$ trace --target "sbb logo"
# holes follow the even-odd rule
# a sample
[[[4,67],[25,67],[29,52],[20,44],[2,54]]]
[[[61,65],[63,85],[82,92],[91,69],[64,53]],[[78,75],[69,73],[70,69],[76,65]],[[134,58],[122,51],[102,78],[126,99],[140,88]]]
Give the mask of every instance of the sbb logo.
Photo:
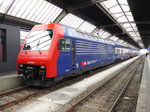
[[[86,66],[87,64],[84,60],[82,63],[81,61],[81,66]]]

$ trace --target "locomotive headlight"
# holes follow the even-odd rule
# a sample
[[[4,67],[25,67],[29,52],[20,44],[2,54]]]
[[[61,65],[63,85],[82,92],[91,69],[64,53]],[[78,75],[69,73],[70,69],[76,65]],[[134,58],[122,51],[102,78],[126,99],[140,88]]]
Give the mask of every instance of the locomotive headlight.
[[[47,67],[45,65],[41,65],[40,67],[41,69],[45,69]]]
[[[19,64],[19,68],[20,66],[21,68],[25,66],[23,64]]]

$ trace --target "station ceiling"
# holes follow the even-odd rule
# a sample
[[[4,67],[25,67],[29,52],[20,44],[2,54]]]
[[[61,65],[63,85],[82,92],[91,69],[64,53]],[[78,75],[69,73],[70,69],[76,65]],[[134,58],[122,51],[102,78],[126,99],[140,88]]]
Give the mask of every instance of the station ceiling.
[[[131,9],[133,15],[137,25],[140,35],[144,44],[146,48],[150,47],[150,1],[148,0],[128,0],[129,5]]]
[[[91,33],[95,33],[99,35],[104,38],[109,38],[115,41],[121,42],[127,45],[127,43],[134,46],[138,48],[148,48],[150,44],[150,37],[149,39],[150,31],[150,13],[149,15],[150,8],[148,5],[150,1],[146,0],[91,0],[0,0],[0,22],[3,23],[18,25],[22,28],[30,29],[33,25],[40,24],[47,24],[53,22],[58,22],[65,25],[85,31]]]
[[[101,28],[103,27],[103,28],[109,32],[114,35],[116,35],[120,38],[138,47],[143,47],[142,46],[138,46],[143,43],[145,48],[148,48],[150,44],[150,37],[149,39],[150,33],[150,24],[149,26],[150,20],[150,12],[149,14],[150,9],[149,5],[148,5],[150,1],[146,0],[127,0],[130,10],[124,10],[123,14],[124,13],[128,13],[131,11],[132,14],[134,19],[132,20],[119,22],[113,17],[111,16],[113,15],[110,10],[114,7],[118,7],[120,5],[122,5],[121,9],[122,7],[123,9],[123,4],[125,8],[126,6],[127,5],[123,2],[122,4],[121,1],[125,1],[123,0],[47,0],[61,7],[65,10],[72,13],[79,15],[85,19],[86,19],[93,22],[95,24]],[[124,31],[124,29],[120,27],[120,23],[123,27],[123,25],[128,24],[128,23],[131,24],[135,23],[137,27],[138,28],[133,31],[130,31],[130,29],[126,31]],[[112,4],[112,5],[109,10],[102,6],[104,5],[102,4],[106,2],[111,2]],[[131,35],[127,34],[130,32],[135,32],[140,34],[135,35]],[[118,2],[119,5],[117,6],[114,2]],[[135,40],[133,39],[137,37],[142,39],[137,39]],[[120,13],[122,13],[118,11],[117,13],[116,11],[116,15]]]

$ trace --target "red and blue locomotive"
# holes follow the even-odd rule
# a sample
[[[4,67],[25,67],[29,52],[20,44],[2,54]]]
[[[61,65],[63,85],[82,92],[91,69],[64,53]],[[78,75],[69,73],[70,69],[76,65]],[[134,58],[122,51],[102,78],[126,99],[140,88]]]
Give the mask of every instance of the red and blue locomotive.
[[[112,63],[116,61],[115,44],[113,41],[100,38],[97,37],[90,34],[84,33],[80,31],[67,27],[57,23],[51,23],[53,24],[41,25],[35,25],[27,36],[21,48],[20,53],[19,52],[17,63],[18,61],[18,74],[23,74],[23,82],[24,84],[28,84],[36,86],[40,86],[47,87],[61,80],[65,77],[66,77],[78,74],[106,65]]]

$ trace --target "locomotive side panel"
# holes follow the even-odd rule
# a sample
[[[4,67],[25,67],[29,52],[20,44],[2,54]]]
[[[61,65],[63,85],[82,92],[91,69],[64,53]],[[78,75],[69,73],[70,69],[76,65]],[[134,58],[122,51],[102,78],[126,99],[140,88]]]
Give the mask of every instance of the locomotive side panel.
[[[100,66],[102,66],[115,61],[115,59],[114,46],[98,42],[96,42],[88,40],[83,40],[80,39],[76,40],[76,60],[79,65],[79,68],[82,69],[87,67],[91,67],[97,65],[97,67]]]

